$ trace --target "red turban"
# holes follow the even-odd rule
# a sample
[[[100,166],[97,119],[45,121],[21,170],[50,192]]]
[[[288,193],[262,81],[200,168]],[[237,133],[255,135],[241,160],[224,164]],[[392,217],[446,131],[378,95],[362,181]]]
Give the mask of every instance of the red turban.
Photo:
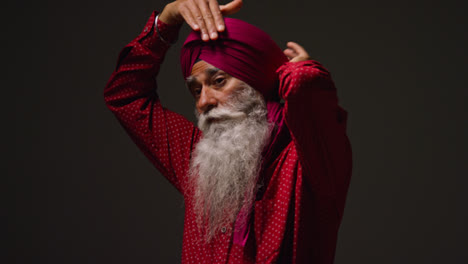
[[[276,70],[284,63],[288,61],[283,52],[267,33],[256,27],[250,24],[240,20],[231,18],[225,18],[226,31],[219,34],[218,40],[205,42],[201,38],[199,32],[192,31],[187,38],[182,48],[180,60],[183,74],[185,78],[191,75],[192,67],[198,59],[202,60],[210,64],[245,82],[260,92],[267,101],[278,99],[277,78]]]

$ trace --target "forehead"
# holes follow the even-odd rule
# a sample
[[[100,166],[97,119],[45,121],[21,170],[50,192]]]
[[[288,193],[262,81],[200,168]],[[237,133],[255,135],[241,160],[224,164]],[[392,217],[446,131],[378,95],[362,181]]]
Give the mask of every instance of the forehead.
[[[202,60],[200,61],[199,61],[192,66],[191,76],[196,76],[206,72],[206,70],[211,69],[216,69],[216,67]]]

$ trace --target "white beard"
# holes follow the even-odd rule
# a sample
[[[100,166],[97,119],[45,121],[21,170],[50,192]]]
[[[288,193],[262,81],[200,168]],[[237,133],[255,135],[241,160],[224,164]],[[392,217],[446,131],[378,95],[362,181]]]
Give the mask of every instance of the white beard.
[[[203,131],[203,137],[196,146],[193,153],[190,170],[190,177],[194,191],[194,208],[197,219],[197,223],[204,236],[205,241],[209,242],[222,228],[234,223],[241,208],[248,209],[254,201],[257,188],[257,180],[262,157],[261,153],[270,135],[272,126],[267,119],[267,110],[262,95],[246,84],[243,88],[229,99],[228,106],[219,106],[205,113],[197,115],[199,128]],[[246,223],[235,223],[241,226]]]

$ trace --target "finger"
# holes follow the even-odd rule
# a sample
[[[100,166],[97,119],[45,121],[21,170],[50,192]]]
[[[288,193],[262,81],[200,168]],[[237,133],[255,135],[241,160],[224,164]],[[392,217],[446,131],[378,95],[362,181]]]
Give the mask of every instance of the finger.
[[[287,44],[288,48],[292,49],[293,50],[297,53],[299,54],[303,54],[307,55],[307,53],[303,47],[298,44],[294,42],[288,42]]]
[[[195,23],[199,26],[200,30],[201,37],[203,41],[208,41],[209,39],[209,37],[206,25],[205,24],[202,14],[196,3],[192,2],[191,1],[189,5],[188,3],[188,7],[191,13],[191,14],[195,20]]]
[[[295,50],[288,48],[284,50],[284,52],[292,56],[298,56],[298,54]]]
[[[296,54],[293,50],[289,49],[287,49],[283,51],[284,53],[288,58],[290,60],[295,57],[297,56],[297,52]]]
[[[209,6],[214,18],[216,26],[217,26],[217,30],[221,32],[224,31],[225,27],[223,18],[217,0],[210,0],[209,2]]]
[[[198,6],[201,11],[206,27],[206,28],[211,39],[216,39],[217,37],[217,31],[215,27],[214,16],[213,16],[209,7],[206,1],[207,0],[197,0]]]
[[[200,30],[200,28],[196,22],[191,12],[186,8],[182,8],[182,6],[179,12],[183,17],[186,22],[192,29],[196,31]]]
[[[296,57],[297,56],[297,52],[296,54],[293,50],[289,49],[285,49],[283,52],[286,57],[288,57],[289,61],[290,60]]]
[[[229,3],[225,5],[220,6],[220,11],[221,11],[223,15],[228,15],[233,14],[239,11],[243,4],[243,1],[241,0],[234,0]]]

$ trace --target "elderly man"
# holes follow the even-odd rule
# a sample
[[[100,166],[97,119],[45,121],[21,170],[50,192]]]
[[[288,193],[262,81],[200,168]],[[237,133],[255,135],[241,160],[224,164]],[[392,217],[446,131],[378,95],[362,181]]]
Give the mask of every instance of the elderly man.
[[[351,149],[346,133],[347,112],[338,105],[335,86],[327,70],[319,63],[310,59],[306,51],[296,43],[290,42],[283,52],[266,33],[254,26],[240,20],[222,17],[240,10],[242,0],[235,0],[226,5],[218,5],[217,1],[195,0],[180,0],[167,5],[161,14],[153,12],[142,33],[121,51],[116,68],[104,91],[105,102],[137,145],[156,167],[183,195],[185,203],[185,216],[182,261],[186,263],[333,263],[338,231],[342,218],[351,172]],[[181,116],[162,107],[158,97],[155,79],[166,52],[177,37],[180,26],[184,21],[193,29],[182,47],[180,61],[187,86],[194,97],[198,128]]]

